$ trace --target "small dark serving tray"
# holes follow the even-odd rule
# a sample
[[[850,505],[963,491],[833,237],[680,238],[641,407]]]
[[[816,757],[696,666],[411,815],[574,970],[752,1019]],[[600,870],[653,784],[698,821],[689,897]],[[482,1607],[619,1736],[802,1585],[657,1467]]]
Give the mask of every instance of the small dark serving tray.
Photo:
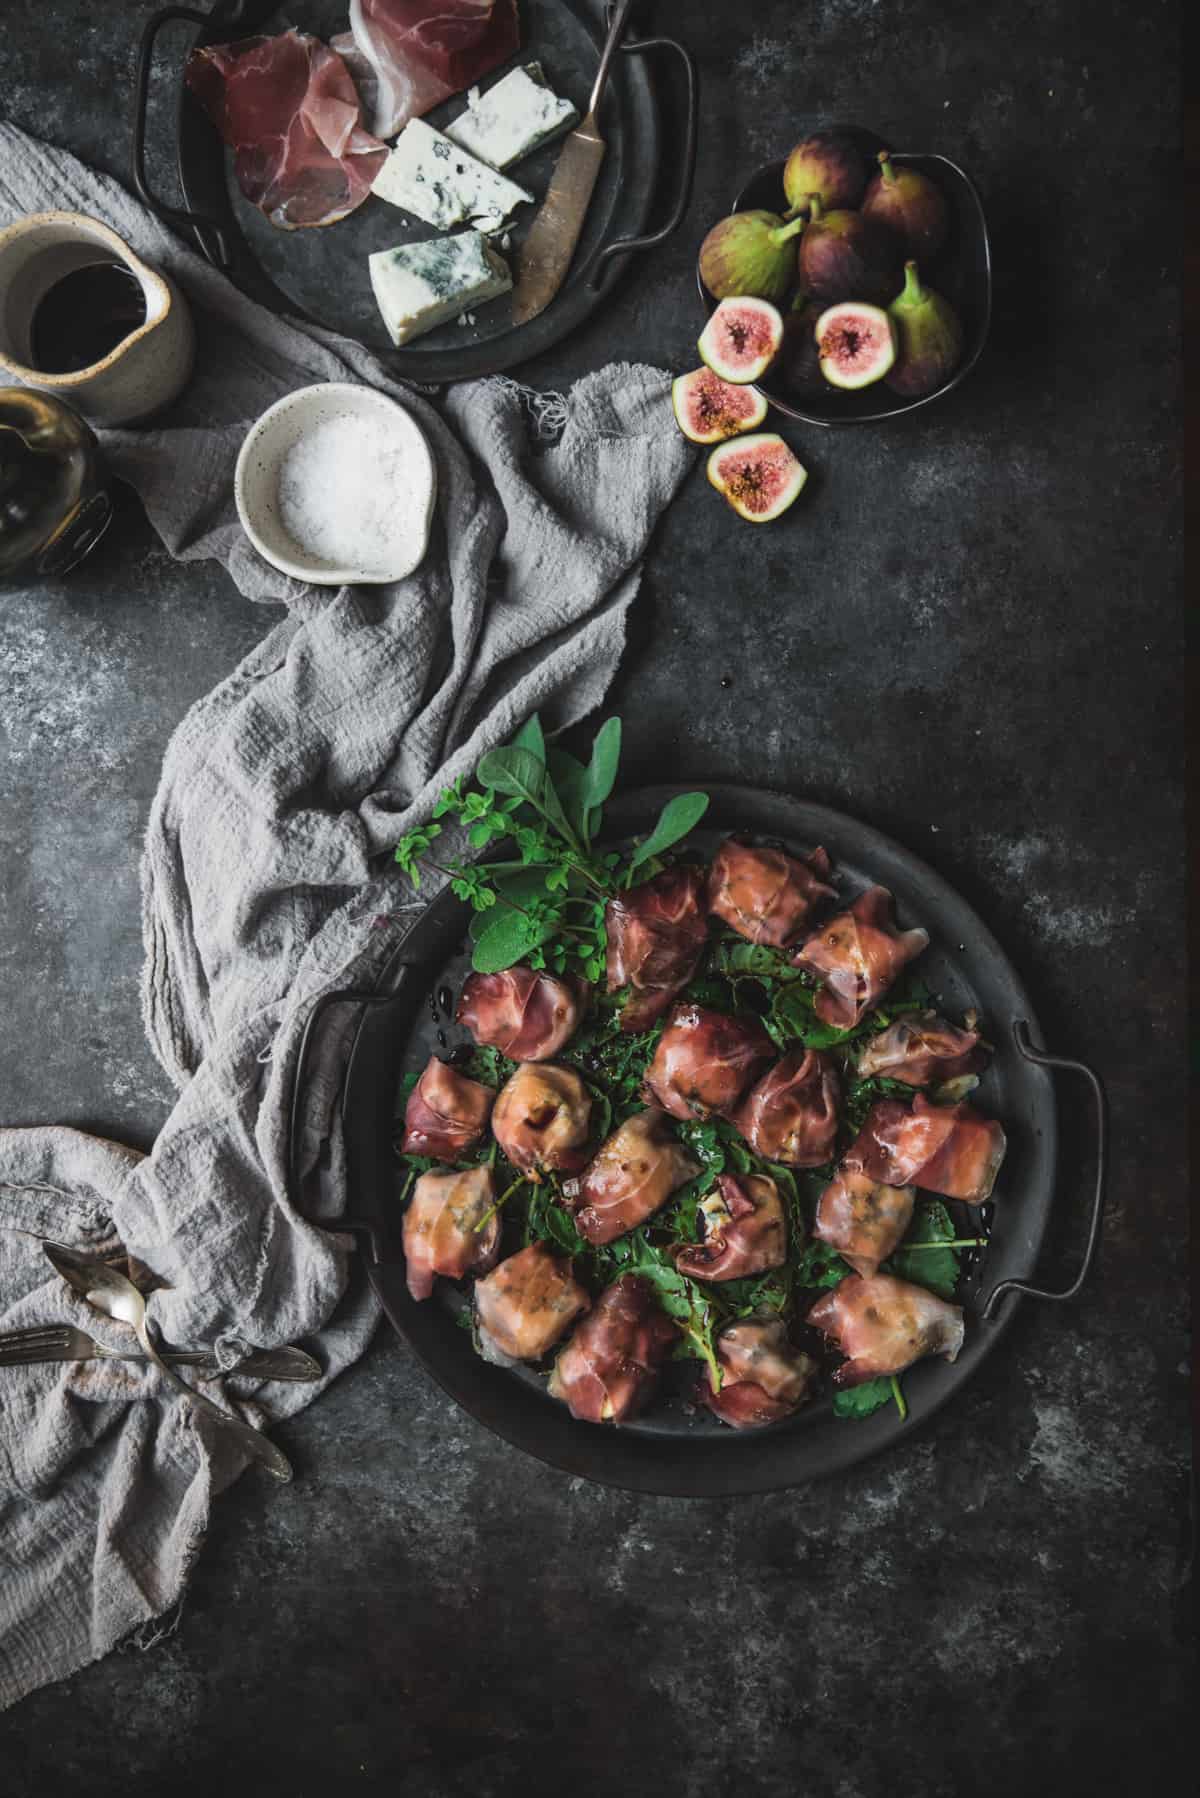
[[[346,28],[347,0],[215,0],[209,11],[167,6],[148,20],[141,42],[132,170],[139,194],[166,222],[189,233],[211,263],[229,274],[241,289],[273,310],[349,336],[375,352],[394,375],[424,385],[495,374],[542,352],[606,303],[631,253],[656,245],[680,224],[690,197],[696,138],[696,75],[690,54],[672,37],[627,38],[613,67],[600,115],[608,149],[576,256],[561,291],[543,313],[519,328],[513,325],[508,295],[480,307],[472,322],[452,321],[398,349],[391,345],[370,287],[368,253],[431,235],[430,227],[373,195],[352,215],[326,228],[287,231],[276,228],[241,193],[232,175],[232,156],[180,76],[177,169],[187,208],[168,208],[149,189],[145,167],[146,110],[155,41],[164,25],[181,19],[200,28],[189,49],[294,27],[327,39]],[[542,61],[552,85],[584,112],[606,32],[607,9],[601,0],[521,0],[522,41],[515,62]],[[688,112],[680,144],[665,145],[649,52],[672,51],[684,65]],[[560,137],[506,171],[534,194],[534,205],[520,208],[505,256],[516,275],[522,241],[548,186],[562,142]],[[648,226],[663,173],[676,194],[669,219],[655,230]],[[429,123],[442,127],[464,108],[461,94],[430,112]],[[504,70],[486,76],[489,87]]]
[[[946,199],[949,216],[948,238],[937,258],[920,268],[921,278],[952,302],[964,327],[964,357],[950,379],[932,393],[913,400],[894,393],[882,381],[857,391],[828,390],[792,397],[768,375],[757,387],[775,409],[795,420],[827,427],[878,422],[918,410],[951,392],[967,377],[983,350],[989,330],[992,301],[990,242],[982,202],[971,180],[959,166],[938,153],[892,153],[894,162],[920,171],[937,184]],[[783,187],[784,160],[762,165],[736,195],[732,211],[763,209],[782,214],[788,206]],[[834,129],[858,140],[868,163],[874,167],[878,151],[891,146],[879,135],[856,125],[802,122],[796,130],[797,139],[816,129]],[[697,286],[708,315],[717,305],[703,284],[697,267]]]

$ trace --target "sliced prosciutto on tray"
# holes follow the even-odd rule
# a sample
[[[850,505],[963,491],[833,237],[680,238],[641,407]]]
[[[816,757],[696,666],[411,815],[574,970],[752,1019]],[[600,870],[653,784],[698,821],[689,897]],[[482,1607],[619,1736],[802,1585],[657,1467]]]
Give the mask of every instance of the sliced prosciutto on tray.
[[[654,1024],[692,977],[708,939],[705,871],[690,865],[679,865],[656,875],[642,885],[609,900],[605,912],[607,947],[607,991],[627,993],[619,1024],[624,1032],[639,1033]]]
[[[868,1009],[877,1004],[907,964],[926,948],[930,939],[924,929],[897,930],[892,914],[892,894],[878,885],[867,890],[845,911],[834,916],[804,942],[792,959],[796,966],[819,977],[823,984],[814,1004],[818,1018],[836,1029],[849,1029],[860,1023]]]
[[[954,1080],[983,1071],[990,1056],[977,1031],[957,1028],[930,1010],[900,1018],[888,1028],[869,1040],[858,1061],[859,1078],[883,1077],[916,1087]]]
[[[724,1329],[717,1341],[717,1355],[722,1374],[721,1390],[714,1393],[707,1378],[700,1381],[696,1396],[724,1422],[737,1429],[759,1427],[791,1417],[809,1396],[817,1373],[817,1361],[791,1344],[785,1323],[778,1318],[765,1321],[754,1318],[738,1322]]]
[[[832,1374],[835,1386],[848,1388],[877,1377],[899,1374],[922,1357],[938,1354],[954,1362],[964,1339],[963,1311],[924,1288],[880,1273],[868,1279],[854,1273],[825,1295],[808,1314],[808,1323],[823,1332],[847,1358]]]
[[[916,1094],[911,1109],[901,1100],[879,1100],[872,1108],[845,1159],[874,1179],[896,1186],[910,1185],[976,1205],[990,1198],[1006,1149],[1005,1131],[998,1122],[985,1117],[965,1102],[950,1106],[933,1105],[923,1094]]]
[[[783,1265],[788,1258],[787,1228],[783,1204],[776,1182],[768,1176],[720,1174],[716,1193],[701,1203],[700,1212],[706,1224],[704,1241],[675,1251],[678,1271],[702,1281],[722,1282],[762,1273]]]
[[[491,1112],[495,1096],[491,1090],[433,1056],[425,1068],[407,1101],[402,1153],[451,1162],[460,1160],[478,1144]]]
[[[421,116],[443,100],[470,87],[516,52],[520,42],[516,0],[374,0],[349,0],[349,31],[333,39],[333,48],[347,58],[370,112],[372,129],[379,138],[392,138],[414,117]]]
[[[580,1314],[590,1309],[591,1299],[573,1275],[571,1260],[553,1253],[540,1241],[505,1259],[486,1277],[475,1284],[475,1298],[481,1346],[485,1357],[502,1365],[517,1360],[539,1360],[559,1341]]]
[[[675,1137],[662,1111],[650,1109],[632,1115],[609,1137],[582,1177],[564,1184],[564,1194],[575,1210],[575,1224],[581,1235],[595,1246],[605,1244],[631,1231],[655,1213],[678,1188],[700,1172],[700,1166]]]
[[[288,230],[332,224],[356,209],[366,199],[388,153],[386,147],[363,126],[360,99],[349,70],[339,55],[313,36],[291,29],[272,37],[252,37],[233,43],[192,50],[185,67],[185,81],[235,155],[234,170],[241,192],[278,227]]]
[[[820,1167],[832,1158],[838,1123],[840,1085],[832,1059],[818,1050],[796,1049],[785,1055],[752,1087],[732,1116],[732,1122],[753,1151],[763,1159],[801,1168]]]
[[[731,837],[720,846],[708,876],[708,909],[750,943],[783,949],[798,940],[820,903],[835,898],[834,888],[828,884],[832,868],[827,853],[819,847],[802,860],[775,849],[752,847]]]
[[[624,1275],[605,1290],[558,1357],[547,1388],[552,1396],[566,1402],[574,1418],[594,1422],[624,1422],[644,1408],[656,1390],[663,1362],[679,1338],[674,1325],[658,1305],[652,1285],[637,1275]]]
[[[492,1169],[484,1165],[461,1171],[428,1171],[418,1179],[404,1217],[403,1236],[408,1291],[415,1300],[424,1300],[432,1294],[436,1274],[455,1279],[486,1273],[497,1261],[501,1230],[500,1216],[494,1212],[495,1190]]]
[[[869,1279],[901,1242],[912,1219],[916,1193],[914,1186],[892,1186],[874,1179],[859,1167],[845,1163],[819,1197],[812,1234],[836,1250],[855,1271]]]
[[[553,1057],[569,1040],[580,1024],[588,998],[588,984],[578,977],[561,978],[520,964],[498,973],[472,973],[465,981],[456,1014],[456,1021],[468,1030],[478,1044],[493,1047],[517,1062],[539,1062]]]
[[[683,1121],[730,1114],[745,1090],[773,1054],[772,1041],[756,1018],[731,1015],[695,1005],[681,1005],[676,1009],[658,1042],[644,1081],[647,1101]]]

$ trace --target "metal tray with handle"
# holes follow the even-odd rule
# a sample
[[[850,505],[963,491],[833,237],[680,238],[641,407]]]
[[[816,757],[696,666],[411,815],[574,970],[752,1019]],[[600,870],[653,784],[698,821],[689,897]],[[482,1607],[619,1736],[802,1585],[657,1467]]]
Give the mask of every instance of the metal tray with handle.
[[[625,36],[600,108],[607,151],[576,255],[563,287],[543,313],[516,328],[508,294],[479,309],[472,322],[451,321],[399,349],[392,347],[372,293],[366,261],[371,252],[431,235],[429,227],[373,195],[347,219],[321,229],[279,230],[242,196],[232,175],[232,156],[180,76],[177,171],[186,206],[172,207],[153,192],[146,171],[146,115],[157,40],[165,27],[180,20],[199,27],[191,48],[294,27],[327,39],[346,28],[347,0],[301,0],[283,9],[273,0],[216,0],[209,11],[170,5],[153,14],[144,29],[137,77],[132,161],[134,182],[143,200],[167,223],[191,235],[209,261],[269,308],[350,336],[378,354],[391,374],[430,386],[500,372],[546,350],[607,302],[632,254],[650,249],[677,229],[689,203],[696,148],[697,83],[694,62],[682,44],[667,36]],[[516,62],[540,59],[555,90],[584,110],[607,29],[608,9],[597,0],[519,0],[523,35]],[[525,234],[545,192],[561,145],[558,138],[507,171],[535,195],[535,205],[520,208],[506,256],[515,272]],[[669,142],[656,78],[660,51],[675,58],[686,88],[683,129]],[[441,126],[464,109],[464,96],[456,96],[428,114],[430,124]],[[660,186],[673,195],[668,216],[653,229],[650,223]]]
[[[686,1402],[698,1363],[672,1363],[661,1396],[642,1418],[619,1428],[575,1421],[532,1370],[505,1371],[481,1361],[457,1319],[470,1297],[444,1280],[432,1298],[418,1304],[408,1294],[400,1242],[399,1169],[393,1144],[399,1081],[428,1060],[440,1027],[452,1045],[462,1035],[431,1014],[430,997],[446,986],[456,995],[469,964],[464,949],[469,910],[445,891],[428,907],[392,959],[376,991],[326,993],[310,1016],[299,1055],[293,1112],[292,1201],[305,1211],[298,1168],[309,1047],[331,1011],[353,1006],[360,1015],[342,1094],[341,1114],[350,1190],[350,1213],[335,1226],[354,1234],[386,1314],[442,1387],[473,1416],[514,1445],[571,1474],[627,1489],[685,1496],[730,1496],[794,1486],[890,1448],[960,1391],[999,1342],[1022,1294],[1048,1299],[1073,1297],[1084,1282],[1098,1239],[1104,1183],[1106,1112],[1100,1081],[1084,1064],[1044,1053],[1028,996],[1001,948],[975,913],[934,871],[892,840],[836,811],[782,795],[733,786],[710,786],[711,811],[688,845],[710,855],[722,837],[736,830],[800,851],[821,842],[834,860],[840,891],[851,894],[876,881],[892,889],[902,925],[924,924],[932,940],[917,969],[952,1018],[977,1007],[996,1052],[977,1098],[981,1109],[1002,1120],[1010,1145],[997,1189],[989,1246],[958,1292],[967,1312],[967,1337],[956,1363],[926,1359],[904,1376],[908,1421],[891,1405],[862,1421],[836,1417],[827,1390],[791,1420],[759,1430],[734,1432]],[[1057,1116],[1049,1068],[1073,1070],[1088,1080],[1096,1101],[1098,1138],[1094,1194],[1086,1250],[1076,1278],[1065,1292],[1048,1292],[1031,1284],[1056,1191]],[[650,829],[663,803],[680,789],[662,787],[619,796],[607,807],[607,825],[622,838]],[[978,1213],[951,1201],[958,1222],[976,1232]]]

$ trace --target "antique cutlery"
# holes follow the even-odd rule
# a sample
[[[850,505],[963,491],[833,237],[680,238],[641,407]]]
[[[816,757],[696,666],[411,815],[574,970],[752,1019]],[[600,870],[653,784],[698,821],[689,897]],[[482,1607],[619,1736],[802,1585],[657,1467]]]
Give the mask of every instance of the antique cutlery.
[[[59,1361],[87,1361],[98,1359],[145,1361],[150,1358],[139,1352],[114,1350],[97,1342],[84,1331],[73,1326],[46,1325],[0,1333],[0,1366]],[[253,1351],[225,1372],[293,1382],[313,1382],[321,1378],[321,1365],[305,1351],[291,1346],[269,1351]],[[219,1376],[222,1372],[212,1352],[196,1350],[160,1350],[161,1359],[168,1365],[194,1367],[202,1378]]]

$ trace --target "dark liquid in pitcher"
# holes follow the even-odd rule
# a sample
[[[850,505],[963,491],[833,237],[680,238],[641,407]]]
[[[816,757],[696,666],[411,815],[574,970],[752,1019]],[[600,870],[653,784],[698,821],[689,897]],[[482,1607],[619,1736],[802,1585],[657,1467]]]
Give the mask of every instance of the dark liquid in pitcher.
[[[34,367],[47,374],[71,374],[99,362],[146,321],[146,304],[141,285],[124,263],[108,259],[76,269],[55,283],[37,305],[31,325],[31,348]]]

